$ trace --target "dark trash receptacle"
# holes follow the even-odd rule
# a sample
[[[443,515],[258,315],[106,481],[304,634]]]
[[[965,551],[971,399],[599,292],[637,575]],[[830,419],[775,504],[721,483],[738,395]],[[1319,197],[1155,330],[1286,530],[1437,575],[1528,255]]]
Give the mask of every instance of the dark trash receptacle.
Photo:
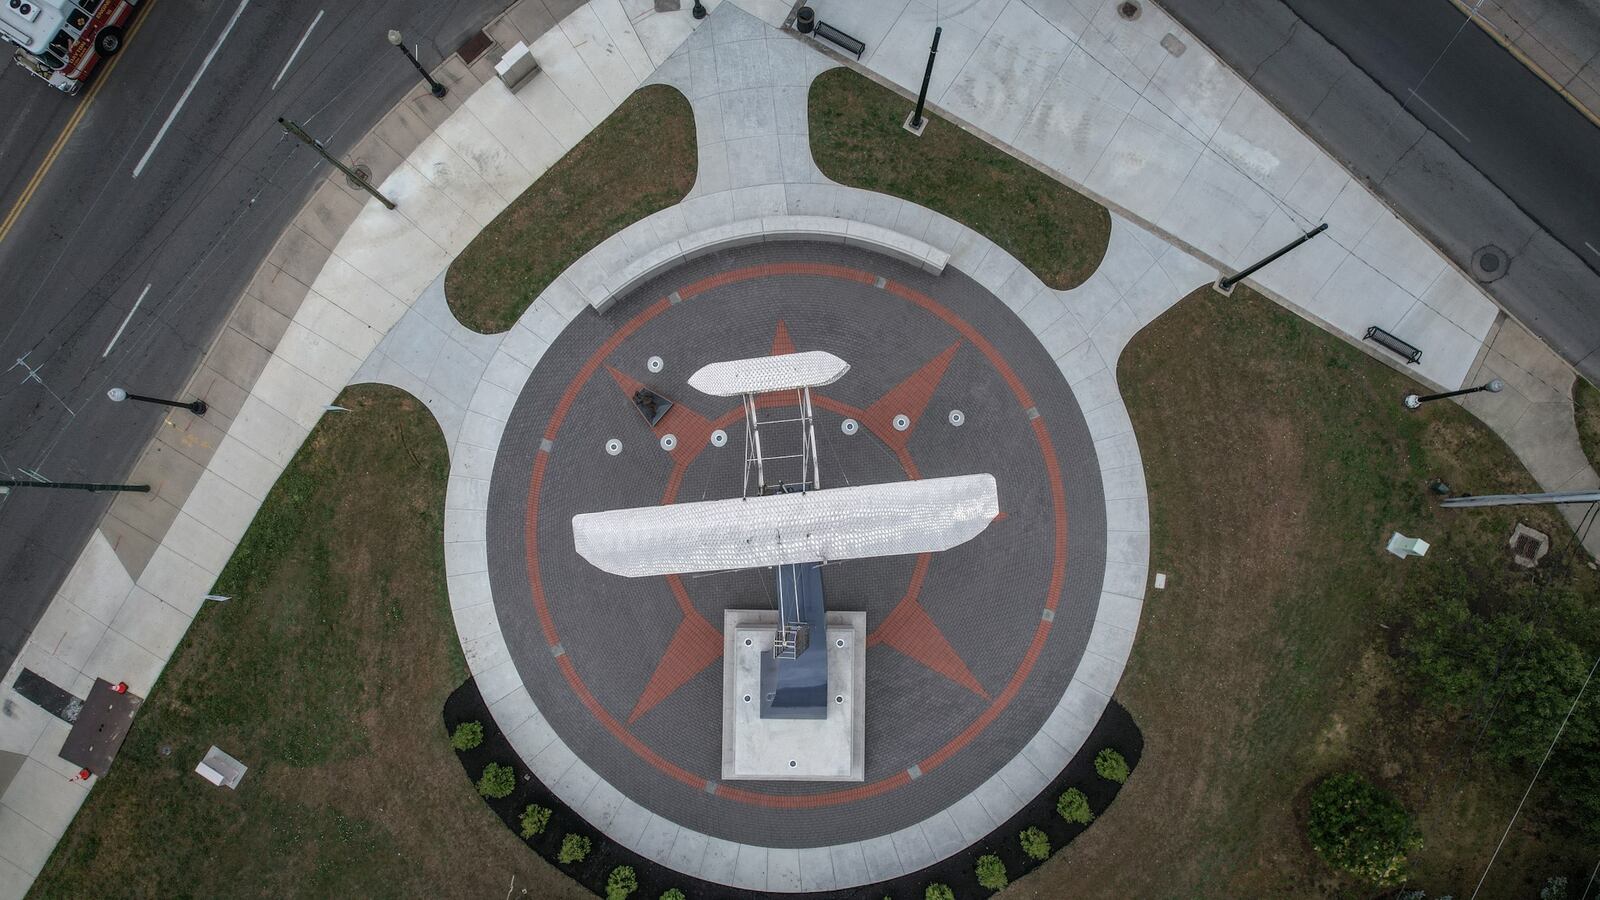
[[[815,16],[815,11],[808,6],[803,6],[797,11],[795,23],[797,31],[802,34],[808,34],[812,32],[814,28]]]

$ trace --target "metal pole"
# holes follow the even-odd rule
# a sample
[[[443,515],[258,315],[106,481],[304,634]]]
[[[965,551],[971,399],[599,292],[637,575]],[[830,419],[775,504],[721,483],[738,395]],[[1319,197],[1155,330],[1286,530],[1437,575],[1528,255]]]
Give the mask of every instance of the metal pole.
[[[1489,382],[1480,386],[1421,396],[1410,394],[1404,398],[1404,405],[1410,409],[1416,409],[1426,402],[1485,391],[1497,393],[1503,389],[1504,383],[1499,379],[1494,379]]]
[[[111,388],[107,393],[109,398],[117,403],[126,399],[186,409],[197,415],[204,415],[208,409],[208,405],[202,400],[187,402],[165,399],[129,393],[120,388]]]
[[[920,91],[911,124],[912,129],[922,128],[924,107],[942,31],[942,27],[936,27]]]
[[[1230,290],[1235,284],[1294,249],[1311,238],[1325,231],[1328,227],[1326,223],[1322,223],[1284,247],[1244,270],[1234,275],[1221,279],[1217,283],[1217,287],[1224,291]]]
[[[420,63],[413,53],[402,43],[398,43],[398,47],[424,78],[430,87],[430,91],[433,97],[442,99],[447,93],[446,87],[434,79],[431,75]]]
[[[353,182],[365,190],[392,211],[397,205],[383,195],[364,178],[329,153],[321,143],[312,137],[299,125],[280,116],[277,121],[286,132],[300,139],[322,156],[326,160],[340,170]]]
[[[132,492],[149,492],[152,488],[147,484],[135,485],[123,484],[19,481],[15,480],[0,480],[0,493],[16,487],[80,490],[91,492],[111,491]]]
[[[1565,504],[1600,502],[1600,491],[1588,490],[1564,492],[1468,496],[1447,499],[1441,502],[1441,506],[1447,508],[1470,508],[1513,505]]]

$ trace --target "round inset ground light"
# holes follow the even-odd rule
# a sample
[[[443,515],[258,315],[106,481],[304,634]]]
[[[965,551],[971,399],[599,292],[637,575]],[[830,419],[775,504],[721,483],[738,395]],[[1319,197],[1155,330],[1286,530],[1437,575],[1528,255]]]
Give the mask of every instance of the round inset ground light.
[[[619,439],[613,438],[606,441],[605,446],[606,453],[612,456],[616,456],[620,454],[622,450],[622,443]]]
[[[911,422],[910,418],[905,414],[897,414],[892,421],[893,428],[897,431],[903,432],[909,429]]]
[[[950,411],[948,418],[949,423],[953,426],[960,427],[964,424],[965,418],[963,411],[955,409]]]
[[[1135,21],[1142,15],[1142,9],[1139,3],[1134,0],[1123,0],[1123,2],[1119,2],[1117,8],[1118,15],[1125,20],[1130,21]]]
[[[677,445],[677,438],[675,434],[669,433],[661,437],[659,443],[662,449],[669,452],[675,449]]]
[[[728,438],[726,431],[719,429],[715,429],[710,436],[710,442],[713,447],[722,447],[727,444]]]
[[[1484,284],[1502,278],[1509,268],[1511,259],[1509,253],[1494,245],[1485,245],[1474,252],[1470,261],[1470,268],[1475,278]]]
[[[662,357],[652,355],[647,361],[647,368],[650,373],[659,373],[663,371],[664,367],[664,361]]]
[[[854,418],[845,418],[841,423],[841,431],[846,435],[854,435],[857,431],[859,427],[859,423]]]

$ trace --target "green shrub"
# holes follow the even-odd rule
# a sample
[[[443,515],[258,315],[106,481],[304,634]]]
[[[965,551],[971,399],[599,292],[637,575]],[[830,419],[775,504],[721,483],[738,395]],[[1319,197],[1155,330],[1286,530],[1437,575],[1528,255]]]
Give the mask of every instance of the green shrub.
[[[586,858],[591,848],[591,842],[588,837],[570,833],[564,836],[562,844],[558,854],[558,862],[565,865],[580,862]]]
[[[1019,834],[1019,841],[1025,854],[1035,860],[1042,861],[1049,858],[1051,851],[1050,843],[1047,834],[1037,827],[1030,826]]]
[[[484,733],[482,723],[475,721],[459,723],[450,737],[450,741],[454,750],[461,752],[474,749],[482,744]]]
[[[638,885],[635,870],[630,866],[619,866],[612,869],[608,876],[606,886],[606,894],[607,900],[624,900],[637,889]]]
[[[1495,570],[1479,571],[1455,566],[1433,569],[1407,591],[1408,621],[1400,637],[1406,672],[1417,693],[1438,711],[1449,713],[1477,708],[1485,696],[1497,697],[1490,716],[1479,725],[1485,754],[1509,770],[1539,765],[1567,714],[1573,712],[1561,737],[1561,752],[1552,757],[1541,775],[1566,808],[1562,821],[1574,823],[1579,834],[1600,839],[1600,780],[1592,776],[1600,767],[1600,704],[1582,703],[1573,711],[1570,704],[1587,674],[1590,658],[1581,647],[1577,636],[1592,632],[1596,622],[1593,605],[1567,586],[1549,585],[1539,589],[1532,580],[1509,579]],[[1539,623],[1528,621],[1525,610],[1549,607],[1551,614]]]
[[[947,885],[940,883],[933,883],[926,887],[924,895],[924,900],[955,900],[955,895],[952,889]]]
[[[497,763],[490,763],[484,769],[481,777],[477,783],[477,790],[480,795],[493,799],[501,799],[510,795],[514,789],[516,784],[515,771],[509,766],[501,765]]]
[[[1407,812],[1396,798],[1369,783],[1359,774],[1348,773],[1326,777],[1312,792],[1309,822],[1310,839],[1314,848],[1333,867],[1381,885],[1398,883],[1404,877],[1407,854],[1421,848],[1422,841]]]
[[[520,831],[522,839],[529,839],[544,832],[552,813],[551,809],[535,804],[529,804],[522,813],[520,819]]]
[[[991,890],[997,891],[1006,887],[1009,882],[1004,862],[995,854],[987,854],[980,857],[976,865],[976,873],[980,885]]]
[[[670,888],[661,894],[659,900],[686,900],[686,896],[682,890],[677,888]]]
[[[1068,822],[1083,824],[1089,824],[1094,818],[1094,814],[1091,809],[1086,795],[1079,788],[1069,788],[1059,796],[1056,807],[1058,814]]]
[[[1564,876],[1552,876],[1546,882],[1539,892],[1539,900],[1569,900],[1568,879]]]
[[[1120,784],[1126,783],[1129,773],[1129,769],[1125,759],[1118,751],[1109,747],[1101,750],[1097,755],[1094,764],[1096,772],[1102,777],[1113,782]]]

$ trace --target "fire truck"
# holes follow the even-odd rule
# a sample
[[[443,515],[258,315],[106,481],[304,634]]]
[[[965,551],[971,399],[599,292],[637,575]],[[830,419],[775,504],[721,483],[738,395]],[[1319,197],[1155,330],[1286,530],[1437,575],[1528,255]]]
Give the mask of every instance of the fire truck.
[[[132,18],[137,0],[0,0],[0,39],[17,46],[14,57],[16,63],[66,93],[75,93],[101,61],[115,54],[122,46],[125,29]]]

